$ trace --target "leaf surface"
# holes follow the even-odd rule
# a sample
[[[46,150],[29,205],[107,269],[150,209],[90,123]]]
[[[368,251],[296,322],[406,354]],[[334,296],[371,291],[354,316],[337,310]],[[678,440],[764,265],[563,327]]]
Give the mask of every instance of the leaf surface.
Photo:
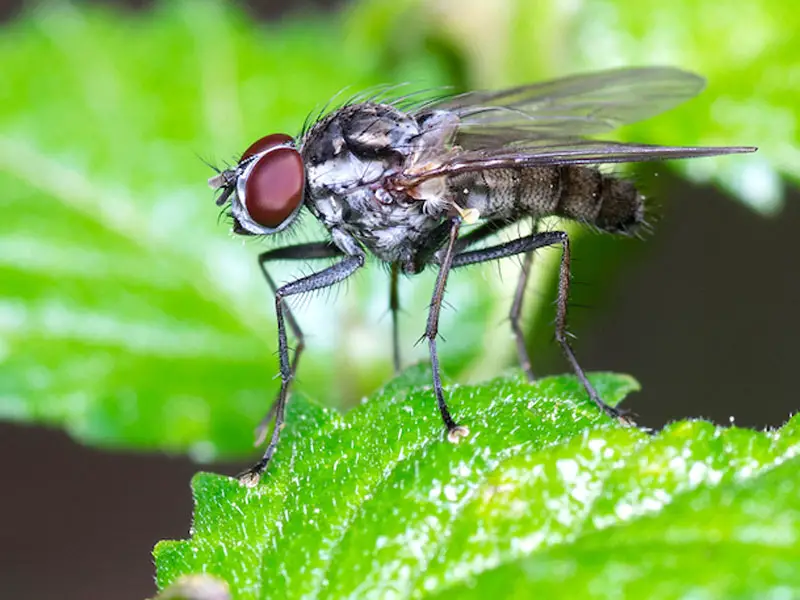
[[[675,423],[656,436],[621,426],[599,413],[571,377],[553,377],[528,385],[516,379],[499,379],[480,386],[452,386],[449,391],[453,413],[472,433],[461,445],[446,443],[430,389],[404,386],[402,377],[343,418],[308,401],[295,401],[281,446],[262,484],[252,490],[227,477],[199,473],[193,482],[196,507],[191,540],[162,542],[155,549],[159,585],[164,587],[181,575],[207,573],[227,581],[235,598],[380,598],[485,597],[489,592],[510,598],[552,594],[560,585],[588,597],[606,597],[617,585],[633,593],[658,580],[656,597],[674,597],[699,588],[718,598],[730,593],[764,594],[786,586],[800,586],[797,577],[770,566],[788,566],[798,553],[800,502],[796,493],[800,479],[786,472],[797,468],[798,419],[771,433],[719,427],[700,421]],[[595,374],[592,379],[607,399],[615,403],[639,386],[627,375]],[[748,555],[759,551],[755,578],[697,558],[706,552],[742,565]]]

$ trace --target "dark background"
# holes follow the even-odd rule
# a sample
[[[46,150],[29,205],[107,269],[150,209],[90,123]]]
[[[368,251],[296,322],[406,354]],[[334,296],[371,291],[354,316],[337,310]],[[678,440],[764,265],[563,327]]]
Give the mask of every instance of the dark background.
[[[632,372],[644,386],[626,405],[640,415],[640,422],[654,427],[682,417],[706,417],[725,425],[733,417],[737,426],[779,426],[798,405],[794,384],[795,340],[800,330],[800,287],[796,267],[800,249],[797,232],[800,221],[800,197],[793,191],[782,214],[772,219],[761,218],[715,191],[671,179],[661,192],[662,218],[637,257],[627,261],[604,297],[579,319],[577,351],[586,368]],[[154,594],[153,567],[147,556],[157,540],[187,537],[192,507],[188,481],[198,467],[185,458],[102,452],[77,445],[62,432],[0,423],[4,491],[0,495],[0,596],[11,599],[140,599]],[[281,13],[283,3],[249,3],[252,14],[269,19]],[[538,363],[540,372],[561,372],[567,368],[550,354]],[[10,18],[22,2],[0,2],[0,18]],[[214,470],[232,474],[238,465],[215,465]],[[147,6],[147,2],[126,2],[133,7]],[[582,285],[602,285],[584,277]]]

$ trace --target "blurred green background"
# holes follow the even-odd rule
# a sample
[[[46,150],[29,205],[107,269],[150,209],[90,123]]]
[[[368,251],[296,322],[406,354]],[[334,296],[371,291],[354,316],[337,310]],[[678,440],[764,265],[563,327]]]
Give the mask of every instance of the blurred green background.
[[[718,2],[548,1],[394,1],[237,3],[165,0],[158,2],[0,4],[4,17],[0,37],[0,417],[17,425],[2,425],[3,462],[9,478],[4,511],[1,589],[25,599],[65,589],[58,577],[37,580],[33,573],[51,572],[80,580],[75,597],[141,597],[149,592],[147,551],[156,539],[184,535],[189,513],[187,480],[195,466],[179,458],[125,456],[124,448],[187,454],[198,460],[239,459],[252,451],[252,428],[275,394],[277,365],[272,301],[254,260],[266,243],[232,238],[205,184],[210,171],[200,158],[220,165],[266,132],[298,132],[306,116],[343,89],[345,95],[381,83],[411,82],[424,87],[490,88],[613,66],[667,64],[695,71],[710,79],[704,95],[672,112],[620,132],[621,138],[653,143],[758,145],[758,154],[651,166],[630,173],[662,209],[653,239],[615,239],[576,231],[572,328],[584,367],[631,372],[645,388],[629,405],[647,425],[659,426],[672,417],[703,416],[760,426],[781,423],[797,405],[793,376],[800,291],[796,273],[798,211],[795,187],[800,175],[797,90],[800,86],[799,14],[790,1],[762,0],[733,8]],[[349,407],[391,376],[388,279],[384,270],[374,265],[331,294],[310,296],[297,309],[308,341],[296,389],[337,406]],[[452,277],[442,327],[445,371],[460,380],[480,380],[515,365],[507,314],[518,268],[514,260]],[[552,340],[552,267],[557,251],[543,251],[527,298],[529,341],[537,373],[566,371]],[[425,348],[412,345],[423,330],[433,273],[403,283],[402,347],[406,364],[425,357]],[[31,422],[60,427],[82,442],[118,451],[110,455],[82,448],[54,432],[22,426]],[[275,273],[280,281],[309,269],[289,264]],[[307,218],[300,239],[316,239],[322,231]]]

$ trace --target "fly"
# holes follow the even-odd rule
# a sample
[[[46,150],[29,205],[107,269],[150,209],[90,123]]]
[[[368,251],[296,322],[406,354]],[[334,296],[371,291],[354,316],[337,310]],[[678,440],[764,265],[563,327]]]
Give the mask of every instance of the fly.
[[[439,317],[447,279],[452,269],[516,255],[525,256],[510,316],[521,366],[530,381],[534,376],[518,322],[533,251],[556,244],[561,247],[555,336],[568,363],[595,404],[610,417],[624,420],[623,412],[604,403],[578,363],[567,334],[567,309],[570,281],[570,239],[565,231],[537,231],[510,241],[476,249],[474,245],[515,223],[550,216],[566,218],[612,234],[631,234],[644,224],[644,199],[632,182],[598,170],[600,165],[754,152],[754,147],[675,147],[601,141],[588,137],[657,115],[699,94],[704,84],[702,77],[673,68],[654,67],[610,70],[496,91],[478,91],[425,101],[406,98],[350,102],[321,117],[297,137],[277,133],[259,139],[245,150],[237,164],[209,179],[210,186],[220,192],[216,203],[227,206],[235,234],[271,235],[291,227],[303,208],[320,220],[330,234],[327,240],[274,249],[259,254],[259,265],[275,297],[281,382],[276,400],[257,430],[257,442],[263,442],[273,415],[276,421],[262,460],[239,476],[244,485],[256,485],[277,448],[289,390],[304,344],[303,335],[286,302],[288,297],[338,284],[364,266],[368,252],[391,266],[390,307],[392,312],[394,366],[399,370],[397,282],[399,274],[417,274],[430,264],[439,267],[423,338],[428,341],[436,401],[450,441],[456,442],[470,432],[449,413],[441,382],[437,349]],[[271,261],[337,258],[338,263],[278,287],[264,266]],[[298,341],[293,358],[288,357],[287,325]],[[469,232],[461,227],[477,223]]]

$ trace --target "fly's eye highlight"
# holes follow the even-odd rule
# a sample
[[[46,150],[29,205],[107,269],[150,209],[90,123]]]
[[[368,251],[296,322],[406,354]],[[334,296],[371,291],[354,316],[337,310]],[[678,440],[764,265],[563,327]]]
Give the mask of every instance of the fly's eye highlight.
[[[280,146],[292,144],[294,140],[291,136],[281,133],[277,133],[268,135],[257,140],[246,149],[241,158],[240,162],[246,159],[266,151],[276,146]]]
[[[245,206],[253,221],[267,229],[277,229],[289,219],[297,210],[302,202],[305,179],[303,160],[298,151],[291,147],[279,147],[268,151],[257,159],[251,169],[245,185]],[[268,138],[262,138],[257,144]]]

